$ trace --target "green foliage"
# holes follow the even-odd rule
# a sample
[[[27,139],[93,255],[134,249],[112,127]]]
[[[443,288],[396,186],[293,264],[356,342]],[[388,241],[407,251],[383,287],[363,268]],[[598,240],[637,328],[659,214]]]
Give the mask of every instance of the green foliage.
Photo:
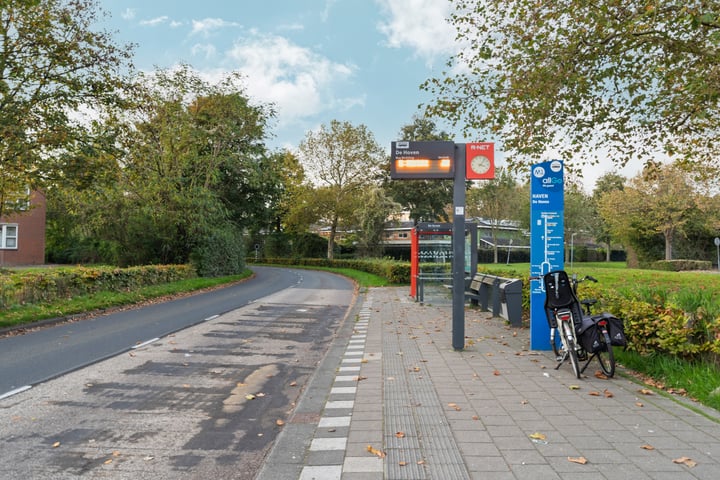
[[[720,59],[717,37],[719,3],[666,0],[662,2],[637,2],[566,0],[539,2],[532,0],[485,1],[477,0],[455,0],[451,22],[458,30],[458,42],[466,46],[450,61],[441,78],[431,79],[422,86],[436,97],[425,112],[432,117],[440,116],[463,128],[465,138],[502,137],[508,162],[517,167],[523,160],[529,162],[555,148],[564,159],[586,159],[593,163],[611,161],[620,167],[636,157],[652,163],[659,147],[670,155],[680,154],[686,161],[711,166],[701,172],[717,178],[719,152],[716,137],[720,107],[720,83],[713,72]]]
[[[649,268],[656,270],[671,271],[679,272],[680,271],[705,270],[710,270],[712,267],[712,261],[686,260],[661,260],[659,261],[652,262]]]
[[[720,410],[720,395],[712,393],[718,389],[718,378],[720,378],[720,366],[711,362],[697,361],[688,361],[673,355],[654,354],[650,355],[643,355],[634,351],[618,351],[615,358],[626,367],[636,371],[640,371],[653,379],[653,384],[657,387],[658,383],[667,390],[671,389],[677,392],[686,391],[688,396],[707,406]]]
[[[334,259],[334,260],[311,258],[265,258],[262,263],[273,265],[294,265],[312,267],[325,267],[353,269],[373,274],[384,278],[392,284],[409,284],[410,280],[410,264],[407,262],[403,262],[387,259]]]
[[[152,77],[140,76],[129,95],[134,101],[121,116],[107,118],[96,124],[98,143],[113,139],[111,148],[73,149],[66,154],[87,163],[94,162],[104,167],[95,169],[103,174],[83,177],[83,181],[59,185],[48,191],[48,237],[49,257],[60,260],[81,261],[102,261],[122,266],[161,263],[188,263],[192,255],[204,273],[214,275],[226,268],[230,273],[241,269],[245,250],[227,251],[230,246],[240,248],[241,244],[226,233],[237,227],[255,232],[275,222],[282,189],[280,171],[284,156],[267,154],[263,143],[272,109],[255,105],[245,96],[238,74],[231,74],[216,84],[208,84],[186,65],[171,71],[158,71]],[[225,267],[218,269],[222,262],[211,260],[214,248],[229,256]]]
[[[706,273],[641,271],[637,270],[614,271],[602,269],[589,269],[588,273],[599,279],[599,284],[582,283],[581,298],[591,297],[600,299],[595,311],[608,311],[623,319],[630,349],[644,355],[665,354],[696,361],[709,356],[720,362],[720,298],[716,292],[720,291],[720,276]]]
[[[34,322],[45,319],[62,318],[71,315],[80,315],[94,312],[100,309],[125,306],[163,297],[167,297],[225,284],[240,280],[249,276],[251,272],[247,270],[241,274],[229,277],[201,278],[189,278],[183,279],[181,275],[176,279],[169,282],[146,286],[139,286],[130,290],[96,291],[92,293],[83,293],[70,297],[64,297],[37,304],[17,304],[0,310],[0,327],[12,327]]]
[[[81,107],[100,112],[120,101],[119,93],[126,83],[119,72],[131,64],[132,46],[117,46],[109,33],[92,29],[98,24],[99,9],[96,0],[65,1],[61,0],[5,0],[0,11],[0,134],[0,216],[4,216],[5,202],[28,188],[43,188],[60,177],[67,181],[86,169],[70,168],[62,160],[66,149],[85,148],[93,143],[88,122],[72,120],[71,112],[77,112]]]
[[[151,265],[138,267],[120,268],[104,266],[94,267],[67,267],[38,270],[6,272],[0,275],[0,307],[7,308],[18,305],[45,303],[101,291],[128,291],[151,285],[156,285],[196,277],[195,269],[186,265]]]
[[[365,189],[377,183],[381,174],[381,165],[383,161],[383,150],[377,143],[372,133],[363,125],[355,126],[349,123],[332,120],[328,126],[322,125],[318,131],[309,131],[299,147],[299,156],[308,173],[315,181],[317,188],[308,195],[303,196],[303,209],[310,210],[330,228],[328,240],[327,258],[331,260],[334,256],[336,233],[339,227],[354,228],[356,224],[355,213],[361,205],[361,195]]]
[[[655,167],[649,167],[632,179],[626,188],[607,191],[597,198],[598,211],[613,237],[630,249],[637,256],[638,266],[653,268],[663,268],[668,266],[652,265],[654,261],[662,259],[670,261],[676,258],[690,258],[709,259],[714,225],[719,221],[718,212],[713,207],[713,195],[702,191],[712,191],[708,184],[703,187],[691,173],[684,171],[676,164]],[[682,253],[696,256],[679,257]]]
[[[240,274],[245,268],[245,248],[242,237],[241,232],[230,226],[213,228],[199,240],[190,255],[191,262],[200,277],[214,277]]]

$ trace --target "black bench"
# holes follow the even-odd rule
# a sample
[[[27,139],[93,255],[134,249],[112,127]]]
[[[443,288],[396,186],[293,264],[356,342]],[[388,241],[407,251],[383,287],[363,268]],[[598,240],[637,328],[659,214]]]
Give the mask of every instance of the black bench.
[[[469,298],[472,305],[479,306],[484,311],[490,311],[487,305],[491,304],[493,316],[505,318],[513,326],[522,326],[522,280],[514,279],[481,273],[476,273],[465,292],[465,298]]]

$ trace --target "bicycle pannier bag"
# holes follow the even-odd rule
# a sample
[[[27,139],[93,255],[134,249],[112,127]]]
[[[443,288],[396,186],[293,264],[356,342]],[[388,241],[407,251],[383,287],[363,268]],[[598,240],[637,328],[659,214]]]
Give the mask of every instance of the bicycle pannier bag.
[[[595,353],[604,347],[600,337],[602,334],[600,329],[597,324],[595,319],[590,317],[584,317],[580,327],[576,329],[581,346],[589,353]]]
[[[611,341],[611,345],[616,346],[627,347],[627,340],[624,331],[624,326],[622,320],[615,317],[610,314],[605,313],[605,317],[608,321],[608,331]]]

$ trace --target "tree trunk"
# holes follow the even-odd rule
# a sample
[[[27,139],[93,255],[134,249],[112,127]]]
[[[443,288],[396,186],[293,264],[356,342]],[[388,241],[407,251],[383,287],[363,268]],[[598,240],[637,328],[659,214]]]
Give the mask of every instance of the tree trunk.
[[[332,222],[329,236],[328,240],[327,259],[332,261],[334,258],[334,248],[338,222],[338,218],[334,217]]]
[[[610,262],[611,260],[611,243],[609,242],[607,243],[606,258],[606,262]]]
[[[674,229],[668,229],[663,232],[665,241],[665,260],[672,260],[672,247],[673,233]]]

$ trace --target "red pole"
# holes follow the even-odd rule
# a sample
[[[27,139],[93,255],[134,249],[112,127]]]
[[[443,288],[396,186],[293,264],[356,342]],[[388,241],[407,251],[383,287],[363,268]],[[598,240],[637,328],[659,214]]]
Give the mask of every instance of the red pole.
[[[411,285],[410,290],[410,296],[417,299],[417,277],[419,273],[419,243],[418,239],[417,228],[411,228],[411,264],[410,281]]]

